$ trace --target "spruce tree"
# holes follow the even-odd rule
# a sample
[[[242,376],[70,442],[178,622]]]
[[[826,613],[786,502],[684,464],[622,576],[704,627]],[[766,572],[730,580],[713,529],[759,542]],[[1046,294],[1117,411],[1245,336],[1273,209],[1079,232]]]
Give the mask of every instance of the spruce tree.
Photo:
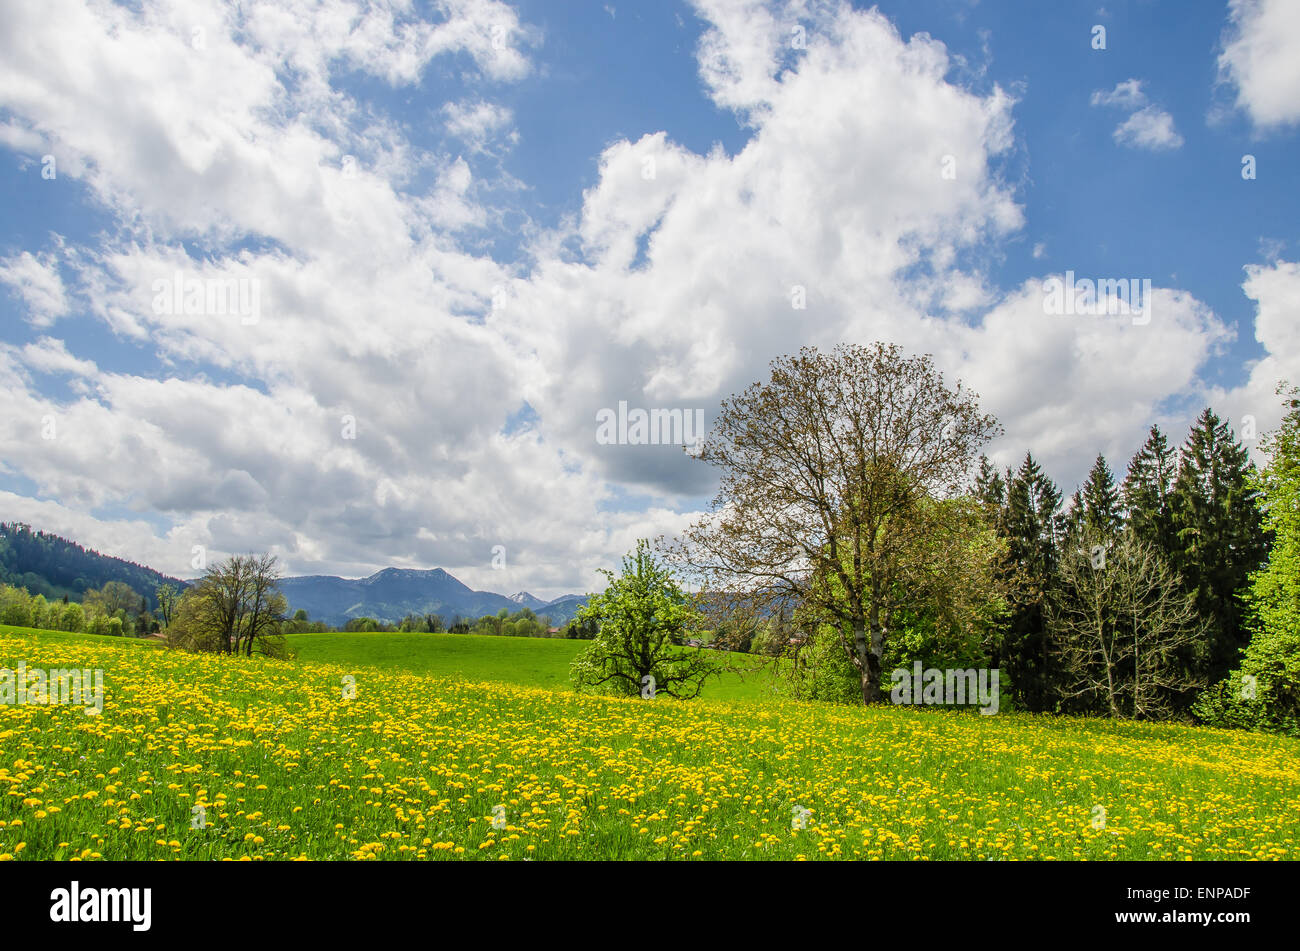
[[[980,457],[980,467],[975,480],[975,496],[979,501],[993,510],[1000,510],[1005,505],[1006,482],[1001,474],[985,455]]]
[[[1046,599],[1054,581],[1057,563],[1057,548],[1063,525],[1059,511],[1062,496],[1053,481],[1045,475],[1031,454],[1027,454],[1019,469],[1009,481],[1002,530],[1008,544],[1004,576],[1008,584],[1010,610],[999,663],[1008,673],[1011,692],[1019,704],[1033,711],[1054,710],[1057,675],[1046,623]]]
[[[1103,455],[1099,454],[1079,494],[1082,502],[1082,514],[1083,528],[1094,537],[1110,538],[1116,534],[1123,523],[1119,491],[1111,471]]]
[[[1085,509],[1080,490],[1076,490],[1071,496],[1063,517],[1063,536],[1068,537],[1076,537],[1082,533],[1084,526],[1084,513]]]
[[[1173,526],[1171,500],[1176,469],[1175,452],[1157,426],[1153,425],[1145,442],[1129,463],[1128,471],[1122,487],[1122,495],[1128,523],[1139,538],[1154,545],[1161,554],[1172,560],[1176,546]]]
[[[1249,640],[1237,594],[1246,584],[1251,573],[1266,562],[1269,546],[1252,493],[1256,472],[1243,446],[1236,440],[1229,426],[1207,407],[1197,419],[1181,452],[1171,500],[1171,516],[1175,542],[1174,563],[1190,591],[1194,593],[1198,609],[1210,623],[1209,638],[1201,675],[1210,682],[1221,679],[1236,663],[1240,652]]]

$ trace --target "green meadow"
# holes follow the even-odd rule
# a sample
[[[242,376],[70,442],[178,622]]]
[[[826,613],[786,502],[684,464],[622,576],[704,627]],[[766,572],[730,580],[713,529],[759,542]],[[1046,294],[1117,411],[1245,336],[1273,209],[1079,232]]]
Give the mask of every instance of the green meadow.
[[[293,661],[185,653],[130,639],[0,628],[0,668],[92,668],[104,671],[104,710],[96,715],[75,704],[0,703],[0,860],[577,859],[1292,859],[1300,848],[1300,745],[1290,738],[1166,724],[894,707],[859,708],[764,698],[759,677],[723,679],[704,698],[688,702],[582,695],[565,689],[564,672],[578,642],[450,635],[296,635]]]
[[[508,637],[487,635],[374,633],[329,633],[288,635],[287,641],[299,660],[366,667],[402,673],[421,674],[557,689],[569,689],[569,664],[587,641],[565,639]],[[758,699],[774,695],[772,672],[747,655],[720,654],[720,660],[738,667],[737,671],[726,670],[706,683],[703,696],[714,699]]]

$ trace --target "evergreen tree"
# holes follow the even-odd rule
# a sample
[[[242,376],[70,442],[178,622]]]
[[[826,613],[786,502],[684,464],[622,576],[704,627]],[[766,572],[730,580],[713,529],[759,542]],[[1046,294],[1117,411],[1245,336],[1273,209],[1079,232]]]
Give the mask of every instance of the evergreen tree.
[[[1171,516],[1175,542],[1174,563],[1188,588],[1194,593],[1198,610],[1210,623],[1208,648],[1201,674],[1210,681],[1220,680],[1234,665],[1249,636],[1242,622],[1242,610],[1236,593],[1245,586],[1251,573],[1260,568],[1268,557],[1268,541],[1253,496],[1254,465],[1228,426],[1208,407],[1197,419],[1180,454],[1179,465],[1171,499]]]
[[[986,456],[981,455],[980,460],[980,466],[975,483],[975,495],[980,502],[994,510],[1000,510],[1005,504],[1006,488],[1007,482]]]
[[[1128,522],[1137,537],[1154,545],[1161,554],[1172,559],[1176,546],[1173,524],[1171,499],[1176,469],[1175,452],[1157,426],[1153,425],[1146,441],[1130,462],[1122,490],[1123,501]]]
[[[1079,494],[1082,504],[1082,526],[1090,536],[1098,538],[1111,538],[1117,533],[1123,522],[1119,491],[1111,471],[1103,455],[1099,454]]]
[[[1063,536],[1068,537],[1077,537],[1084,531],[1084,513],[1085,509],[1080,490],[1076,490],[1071,496],[1063,520]]]
[[[1009,590],[1009,614],[1002,646],[995,663],[1007,671],[1012,695],[1018,703],[1030,710],[1041,711],[1054,709],[1058,673],[1051,654],[1046,621],[1046,600],[1057,570],[1057,549],[1063,525],[1060,513],[1061,493],[1052,480],[1047,476],[1028,452],[1019,469],[1009,481],[1001,529],[1008,545],[1003,577]]]

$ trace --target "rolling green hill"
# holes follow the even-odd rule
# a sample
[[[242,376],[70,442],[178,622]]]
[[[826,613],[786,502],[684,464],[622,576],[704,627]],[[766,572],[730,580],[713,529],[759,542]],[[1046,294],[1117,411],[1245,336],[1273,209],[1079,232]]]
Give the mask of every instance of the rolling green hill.
[[[342,665],[357,665],[398,673],[452,677],[472,681],[489,681],[535,687],[569,689],[569,663],[587,642],[581,640],[447,634],[354,633],[292,634],[286,639],[301,661],[316,661]],[[706,684],[704,696],[719,699],[759,698],[771,694],[770,677],[765,671],[743,676],[728,672]],[[755,659],[745,655],[720,654],[721,658],[751,667]]]

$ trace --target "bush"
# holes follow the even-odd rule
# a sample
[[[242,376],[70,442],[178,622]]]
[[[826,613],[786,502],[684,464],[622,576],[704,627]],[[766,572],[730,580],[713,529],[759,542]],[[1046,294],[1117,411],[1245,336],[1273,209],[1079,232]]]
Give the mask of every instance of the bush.
[[[1243,654],[1240,668],[1231,672],[1227,678],[1202,693],[1192,707],[1193,714],[1203,723],[1213,726],[1270,731],[1300,737],[1300,635],[1293,631],[1261,629],[1257,631]]]

